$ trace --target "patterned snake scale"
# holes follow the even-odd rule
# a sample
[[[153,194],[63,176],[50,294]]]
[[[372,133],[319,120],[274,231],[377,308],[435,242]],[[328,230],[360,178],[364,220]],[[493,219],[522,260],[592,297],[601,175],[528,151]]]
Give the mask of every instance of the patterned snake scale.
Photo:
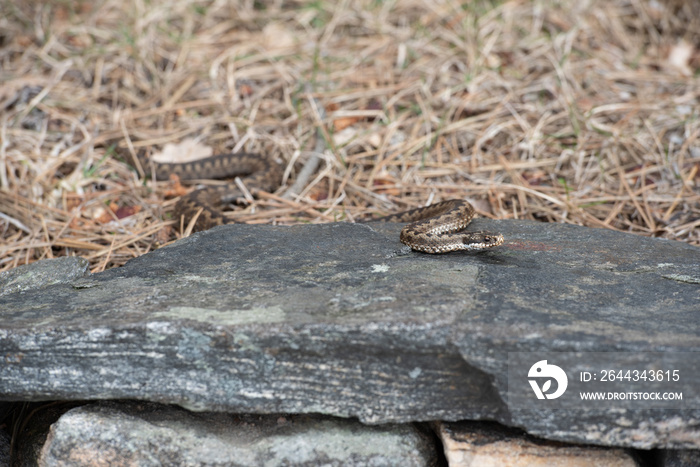
[[[400,241],[415,250],[427,253],[438,254],[461,250],[481,250],[501,245],[505,239],[501,234],[482,231],[476,232],[463,231],[471,221],[475,213],[473,206],[466,201],[453,199],[387,216],[375,220],[385,222],[411,222],[401,230]],[[158,180],[167,180],[170,174],[177,174],[180,180],[213,179],[245,175],[241,180],[253,196],[260,191],[272,192],[281,185],[282,167],[270,157],[251,153],[230,153],[216,155],[196,161],[181,163],[155,163],[155,174]],[[243,199],[243,194],[234,183],[221,186],[212,186],[198,189],[183,197],[176,203],[175,214],[177,218],[183,217],[186,222],[199,214],[194,227],[195,231],[207,230],[213,226],[230,223],[218,207],[225,203]],[[151,164],[144,154],[138,154],[139,161],[145,170]]]

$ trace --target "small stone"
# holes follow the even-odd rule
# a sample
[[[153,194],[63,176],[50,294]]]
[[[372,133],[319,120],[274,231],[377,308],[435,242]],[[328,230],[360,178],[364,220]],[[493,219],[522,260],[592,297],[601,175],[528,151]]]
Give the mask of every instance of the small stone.
[[[508,429],[493,423],[467,422],[458,423],[437,423],[437,431],[443,443],[446,458],[450,467],[474,466],[485,467],[585,467],[594,466],[617,467],[638,467],[638,463],[626,450],[576,445],[571,445],[534,438],[516,430]]]
[[[153,466],[170,465],[234,465],[238,466],[319,465],[426,466],[436,457],[435,448],[428,437],[409,425],[365,426],[356,421],[320,416],[233,415],[213,413],[192,413],[179,408],[150,403],[111,403],[107,402],[80,407],[69,411],[53,424],[38,461],[38,466],[102,466],[125,465]],[[280,425],[279,419],[287,420]]]

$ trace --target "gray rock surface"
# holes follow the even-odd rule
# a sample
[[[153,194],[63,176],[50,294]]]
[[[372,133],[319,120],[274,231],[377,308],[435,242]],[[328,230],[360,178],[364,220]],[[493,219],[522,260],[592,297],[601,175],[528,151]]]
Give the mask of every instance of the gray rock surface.
[[[87,274],[89,265],[88,261],[83,258],[73,257],[64,257],[62,258],[50,259],[27,265],[23,265],[4,272],[0,272],[0,296],[60,283],[68,283]]]
[[[637,447],[700,447],[700,405],[692,388],[700,388],[700,372],[687,371],[689,352],[700,352],[700,249],[681,243],[566,225],[476,219],[473,228],[500,231],[507,237],[505,245],[483,253],[458,252],[445,255],[403,254],[397,238],[400,226],[389,224],[357,225],[347,224],[303,225],[290,227],[231,225],[206,231],[136,259],[119,268],[30,291],[16,292],[0,297],[0,353],[5,359],[0,369],[0,400],[18,400],[130,398],[172,403],[196,410],[268,413],[324,413],[377,423],[431,420],[495,419],[551,439]],[[688,392],[683,410],[619,409],[601,411],[598,404],[564,410],[541,405],[523,408],[509,405],[508,382],[509,352],[595,352],[663,352],[681,369]]]
[[[409,425],[366,426],[352,420],[310,415],[283,416],[237,415],[188,412],[182,409],[150,403],[117,404],[101,403],[73,409],[62,416],[52,427],[38,462],[38,466],[94,466],[99,459],[99,465],[180,466],[276,466],[280,465],[379,466],[432,466],[436,453],[431,438]]]

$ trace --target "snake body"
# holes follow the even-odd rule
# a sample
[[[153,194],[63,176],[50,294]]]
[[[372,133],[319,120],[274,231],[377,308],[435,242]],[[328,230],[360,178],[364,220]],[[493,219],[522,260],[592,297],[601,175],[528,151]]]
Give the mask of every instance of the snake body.
[[[384,217],[380,220],[387,222],[412,222],[403,228],[400,234],[400,241],[414,250],[434,254],[438,254],[462,250],[472,251],[488,249],[502,244],[504,240],[503,235],[484,231],[470,232],[463,231],[474,217],[475,211],[472,205],[467,201],[455,199],[451,199],[424,207],[413,209]]]
[[[282,168],[271,158],[252,153],[225,153],[190,162],[178,163],[154,163],[156,177],[160,180],[167,180],[171,174],[177,175],[181,181],[190,181],[200,179],[214,179],[227,177],[242,176],[241,181],[251,194],[256,195],[258,191],[272,192],[282,183]],[[207,230],[215,226],[230,223],[218,207],[227,202],[243,200],[245,194],[233,183],[220,186],[209,186],[194,191],[180,198],[175,206],[174,213],[177,219],[184,218],[185,222],[197,216],[193,231]],[[144,169],[150,167],[150,161],[142,154],[138,154],[139,161]]]
[[[383,222],[411,222],[401,230],[400,241],[415,250],[427,253],[438,254],[461,250],[482,250],[501,245],[505,238],[500,234],[481,231],[477,232],[463,231],[471,221],[475,213],[473,206],[466,201],[453,199],[376,219]],[[241,180],[253,196],[260,191],[272,192],[281,184],[282,168],[271,157],[249,153],[230,153],[216,155],[197,161],[182,163],[155,163],[155,176],[162,181],[175,173],[181,180],[210,179],[246,175]],[[194,230],[199,231],[230,222],[218,208],[221,204],[242,199],[244,194],[232,183],[222,186],[201,188],[182,197],[176,204],[175,211],[177,218],[183,217],[186,222],[198,215]],[[149,162],[144,155],[139,155],[139,161],[144,168],[149,167]]]

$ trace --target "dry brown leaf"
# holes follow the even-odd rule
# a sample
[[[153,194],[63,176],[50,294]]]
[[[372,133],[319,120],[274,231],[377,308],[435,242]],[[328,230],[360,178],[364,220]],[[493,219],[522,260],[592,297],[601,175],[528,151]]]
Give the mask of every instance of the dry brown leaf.
[[[326,190],[320,189],[313,189],[307,196],[311,199],[318,202],[321,201],[328,199],[328,193]]]
[[[376,192],[379,193],[394,196],[399,196],[401,191],[397,186],[397,182],[396,178],[386,171],[383,170],[374,178],[373,183]]]
[[[241,84],[238,89],[239,90],[239,94],[242,96],[248,97],[252,95],[254,91],[252,87],[253,86],[251,86],[247,84]]]
[[[338,118],[333,120],[333,124],[335,131],[340,131],[348,127],[361,120],[361,117],[357,117],[353,116],[354,117],[344,117]]]
[[[169,198],[181,196],[185,195],[188,191],[187,188],[182,185],[179,178],[176,174],[170,174],[170,184],[168,189],[166,189],[164,195]]]
[[[112,211],[111,206],[107,208],[107,207],[100,206],[94,210],[91,217],[96,222],[100,224],[105,224],[114,220],[112,215]]]
[[[117,218],[118,219],[123,219],[131,216],[138,213],[142,210],[142,206],[138,205],[133,206],[122,206],[113,211]]]

